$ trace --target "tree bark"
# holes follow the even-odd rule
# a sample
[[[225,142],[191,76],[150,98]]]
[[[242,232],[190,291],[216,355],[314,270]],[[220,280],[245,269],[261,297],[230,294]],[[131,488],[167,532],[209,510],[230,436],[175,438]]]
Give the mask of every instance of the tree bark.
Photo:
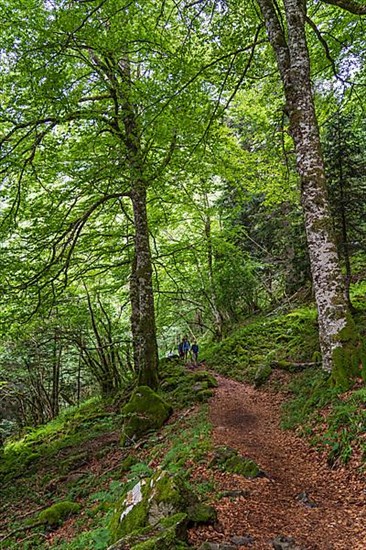
[[[147,211],[147,195],[148,181],[141,141],[139,124],[135,106],[132,100],[132,83],[129,59],[127,53],[120,67],[123,77],[123,84],[122,88],[124,99],[122,105],[122,118],[124,130],[124,138],[130,175],[131,189],[130,196],[133,209],[135,234],[134,239],[134,261],[130,284],[132,314],[131,319],[131,324],[133,339],[135,367],[138,374],[138,384],[146,385],[154,389],[158,386],[158,352],[156,336],[154,301],[152,279],[152,266]]]
[[[304,0],[284,0],[287,29],[287,39],[277,13],[273,0],[257,0],[265,21],[268,36],[275,53],[284,88],[290,125],[290,130],[295,144],[297,164],[301,185],[301,200],[304,212],[308,246],[315,296],[318,310],[319,334],[324,370],[331,372],[336,383],[344,387],[358,368],[360,361],[360,340],[350,313],[345,296],[340,265],[335,239],[332,230],[332,223],[327,195],[324,165],[311,85],[310,70],[310,61],[305,32],[306,5]]]
[[[53,367],[52,382],[52,394],[51,398],[52,408],[52,417],[55,418],[59,413],[59,403],[60,381],[61,360],[62,350],[62,346],[59,341],[59,337],[58,330],[55,328],[54,339]]]
[[[209,285],[209,297],[210,307],[212,312],[215,336],[215,339],[219,341],[222,339],[223,331],[223,317],[217,305],[214,277],[213,254],[211,224],[211,220],[209,212],[209,205],[207,195],[205,195],[204,200],[207,211],[205,222],[205,233],[207,248],[207,261]]]
[[[154,302],[152,280],[152,266],[146,203],[146,190],[144,185],[136,184],[131,192],[135,226],[135,258],[134,262],[135,271],[132,275],[131,282],[134,288],[134,292],[131,298],[132,313],[131,324],[133,332],[134,350],[134,358],[137,363],[138,381],[139,385],[146,385],[152,388],[156,388],[158,384],[158,354],[156,336]]]

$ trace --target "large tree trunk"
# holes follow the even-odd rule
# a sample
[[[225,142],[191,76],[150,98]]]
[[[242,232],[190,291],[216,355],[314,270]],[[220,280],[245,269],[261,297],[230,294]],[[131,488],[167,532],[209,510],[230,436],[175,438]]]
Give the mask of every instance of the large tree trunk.
[[[138,373],[138,383],[155,389],[158,384],[158,352],[156,335],[154,302],[152,280],[152,267],[147,212],[147,195],[148,181],[145,175],[145,162],[142,148],[140,131],[136,109],[132,99],[133,95],[132,90],[133,86],[129,58],[126,53],[123,62],[119,66],[123,78],[122,91],[123,95],[122,110],[122,118],[124,130],[123,140],[126,148],[127,158],[130,174],[131,189],[130,194],[133,209],[135,234],[134,241],[134,261],[130,284],[131,306],[132,312],[131,319],[134,353],[135,368]]]
[[[275,52],[284,87],[291,132],[295,144],[298,170],[301,183],[301,199],[304,212],[307,238],[315,296],[318,310],[319,326],[319,334],[324,370],[331,371],[337,384],[345,386],[350,378],[357,370],[360,360],[360,341],[345,298],[342,277],[335,239],[332,230],[332,225],[326,189],[325,172],[311,86],[309,54],[305,34],[305,21],[306,9],[304,0],[284,0],[287,29],[287,40],[282,28],[272,0],[258,0],[265,22],[268,35]]]
[[[135,257],[130,289],[134,291],[131,297],[132,314],[131,323],[133,333],[134,353],[134,358],[137,363],[138,379],[139,384],[155,388],[158,384],[158,356],[156,336],[154,302],[152,280],[152,267],[146,204],[146,188],[142,185],[136,185],[131,192],[131,198],[133,207],[135,227]]]

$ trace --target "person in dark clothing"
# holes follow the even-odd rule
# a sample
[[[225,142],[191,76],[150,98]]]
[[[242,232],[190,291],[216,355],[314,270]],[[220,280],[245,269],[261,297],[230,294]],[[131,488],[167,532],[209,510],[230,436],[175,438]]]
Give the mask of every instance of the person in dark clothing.
[[[198,362],[198,358],[199,348],[198,344],[194,341],[191,347],[192,360],[194,365],[197,366]]]
[[[188,356],[188,352],[190,351],[190,344],[187,338],[188,337],[184,337],[182,342],[182,346],[183,352],[184,360],[187,360]]]
[[[180,342],[178,346],[178,354],[180,359],[183,359],[184,358],[183,343],[184,342]]]

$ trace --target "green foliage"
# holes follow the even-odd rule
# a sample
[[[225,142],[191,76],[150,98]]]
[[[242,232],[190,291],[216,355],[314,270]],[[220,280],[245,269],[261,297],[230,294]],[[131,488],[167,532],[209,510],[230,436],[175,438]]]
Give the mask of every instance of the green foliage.
[[[258,387],[262,386],[269,378],[271,376],[272,372],[272,368],[268,365],[263,365],[258,368],[258,369],[255,375],[254,382],[255,386]]]
[[[62,501],[54,504],[48,508],[40,512],[38,516],[38,521],[48,526],[55,527],[60,524],[71,515],[76,514],[80,509],[80,504],[74,502],[68,501]]]
[[[329,375],[317,367],[306,369],[304,372],[296,376],[293,381],[289,384],[287,389],[293,394],[292,399],[283,405],[283,414],[282,427],[292,429],[298,426],[305,425],[316,415],[318,410],[334,400],[339,392],[336,388],[332,387],[330,383]]]
[[[313,438],[313,443],[327,450],[328,456],[328,462],[330,466],[334,466],[337,462],[347,463],[353,455],[354,451],[358,451],[362,462],[366,462],[366,444],[364,440],[364,436],[366,423],[366,389],[362,388],[351,393],[332,403],[331,409],[325,418],[326,424],[326,431],[320,435],[315,434]]]
[[[292,363],[311,362],[313,355],[319,348],[315,309],[304,307],[285,314],[280,314],[273,317],[256,317],[248,320],[246,325],[236,330],[222,342],[206,344],[201,355],[219,372],[228,375],[241,381],[248,381],[254,383],[257,372],[260,367],[266,366],[265,373],[269,374],[268,368],[273,364],[279,366],[283,361],[287,364]]]
[[[0,458],[0,473],[5,480],[9,480],[14,476],[22,475],[29,476],[35,469],[39,463],[44,464],[47,460],[51,465],[53,459],[62,449],[66,449],[71,446],[76,446],[114,428],[119,424],[121,416],[108,410],[108,406],[97,398],[82,403],[80,406],[67,409],[54,420],[42,426],[30,430],[20,439],[6,442],[3,454]],[[68,457],[70,462],[69,467],[75,458]]]
[[[288,388],[294,395],[283,407],[283,419],[282,424],[284,428],[297,428],[299,432],[310,438],[311,442],[319,448],[327,452],[330,466],[340,462],[347,463],[356,450],[361,456],[361,460],[366,461],[366,447],[361,436],[364,434],[366,419],[365,405],[366,397],[366,392],[364,388],[347,392],[345,395],[339,394],[339,389],[332,387],[328,376],[318,368],[310,369],[299,375],[291,382]]]
[[[198,412],[189,418],[189,425],[182,431],[175,432],[171,447],[164,455],[162,463],[162,467],[173,473],[180,471],[185,469],[186,464],[192,461],[197,462],[205,459],[207,452],[211,449],[212,445],[210,437],[211,427],[207,419],[207,407],[203,406]]]
[[[152,469],[146,464],[142,462],[138,462],[131,465],[128,476],[129,480],[137,481],[138,480],[142,478],[151,477],[152,473],[153,473]]]

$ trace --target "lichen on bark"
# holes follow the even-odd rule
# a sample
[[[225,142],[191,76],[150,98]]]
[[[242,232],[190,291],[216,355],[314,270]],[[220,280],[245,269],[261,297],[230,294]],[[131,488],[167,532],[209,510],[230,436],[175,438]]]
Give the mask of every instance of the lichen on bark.
[[[304,0],[284,0],[284,20],[286,24],[286,31],[279,17],[277,4],[272,0],[257,0],[264,18],[269,40],[275,52],[286,98],[286,110],[289,117],[291,134],[295,144],[297,167],[300,178],[302,202],[313,283],[318,312],[319,326],[319,337],[324,371],[332,372],[332,378],[336,384],[345,387],[350,379],[359,372],[359,366],[363,356],[361,338],[351,317],[344,291],[343,280],[333,231],[327,194],[325,171],[311,83],[310,60],[305,31],[306,7]]]

